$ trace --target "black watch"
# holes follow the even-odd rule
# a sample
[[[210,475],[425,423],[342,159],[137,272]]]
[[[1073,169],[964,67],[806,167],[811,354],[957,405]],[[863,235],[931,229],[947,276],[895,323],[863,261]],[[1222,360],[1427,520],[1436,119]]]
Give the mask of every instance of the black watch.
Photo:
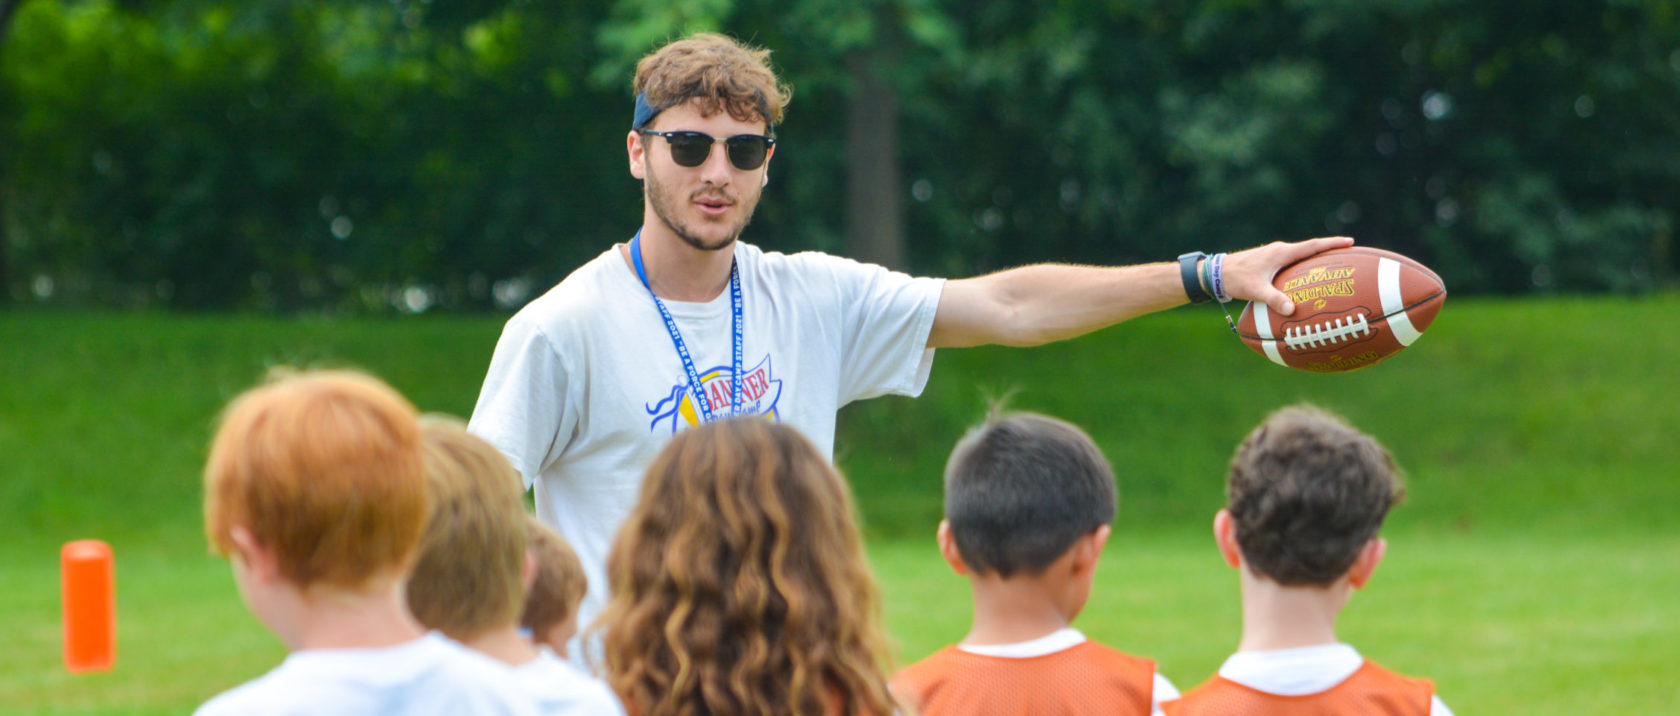
[[[1181,278],[1185,292],[1191,303],[1200,303],[1208,301],[1213,298],[1201,285],[1198,275],[1197,266],[1200,260],[1207,258],[1205,253],[1198,251],[1183,254],[1178,257],[1181,273]]]

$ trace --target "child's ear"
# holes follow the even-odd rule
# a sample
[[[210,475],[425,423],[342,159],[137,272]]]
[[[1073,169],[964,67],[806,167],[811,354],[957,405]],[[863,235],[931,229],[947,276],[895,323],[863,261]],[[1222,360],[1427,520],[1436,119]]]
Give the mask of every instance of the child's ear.
[[[521,579],[524,591],[528,593],[531,589],[535,581],[537,570],[537,556],[534,548],[527,548],[524,555],[521,573]]]
[[[248,529],[241,525],[230,526],[228,535],[236,553],[233,557],[240,560],[249,574],[260,583],[273,583],[281,577],[277,556],[266,546],[261,543]]]
[[[1227,509],[1221,509],[1216,513],[1213,523],[1213,534],[1222,557],[1233,568],[1241,568],[1241,551],[1235,536],[1235,527],[1233,518]]]
[[[1076,553],[1072,566],[1075,574],[1084,574],[1094,571],[1111,532],[1111,525],[1103,525],[1079,540],[1075,545]]]
[[[1371,540],[1363,547],[1350,570],[1349,574],[1350,582],[1355,589],[1362,589],[1367,582],[1386,552],[1386,540],[1380,537]]]
[[[954,571],[959,575],[968,575],[969,571],[963,560],[954,538],[951,532],[948,520],[941,520],[937,529],[936,538],[941,554]]]

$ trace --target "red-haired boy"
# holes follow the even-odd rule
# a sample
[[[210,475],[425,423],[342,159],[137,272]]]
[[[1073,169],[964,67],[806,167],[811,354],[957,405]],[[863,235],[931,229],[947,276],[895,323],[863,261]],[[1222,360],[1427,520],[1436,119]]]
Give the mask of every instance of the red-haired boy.
[[[403,588],[428,518],[428,496],[421,466],[420,433],[415,408],[390,387],[362,373],[341,371],[289,374],[245,392],[228,406],[214,439],[205,472],[205,531],[214,551],[230,558],[239,592],[254,615],[284,642],[291,653],[276,669],[203,703],[197,714],[536,714],[534,707],[504,667],[420,626],[405,606]]]

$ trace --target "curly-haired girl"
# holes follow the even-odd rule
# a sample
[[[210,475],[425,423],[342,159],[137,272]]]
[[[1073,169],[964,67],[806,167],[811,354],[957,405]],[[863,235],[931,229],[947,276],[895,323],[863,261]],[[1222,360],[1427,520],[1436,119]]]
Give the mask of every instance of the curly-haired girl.
[[[885,715],[894,711],[882,663],[885,651],[876,585],[865,560],[850,495],[841,478],[808,440],[795,429],[755,417],[717,421],[677,434],[648,469],[638,503],[619,533],[607,561],[611,598],[595,628],[602,629],[606,677],[634,716],[736,714]]]

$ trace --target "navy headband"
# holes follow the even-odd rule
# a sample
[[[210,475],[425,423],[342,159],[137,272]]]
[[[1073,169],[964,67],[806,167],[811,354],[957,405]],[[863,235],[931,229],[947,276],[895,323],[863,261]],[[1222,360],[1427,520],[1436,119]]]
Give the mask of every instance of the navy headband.
[[[639,130],[667,107],[655,108],[648,104],[645,91],[638,94],[635,99],[635,104],[633,117],[632,130]],[[774,124],[770,121],[767,103],[760,97],[759,110],[771,134],[774,134]]]
[[[635,104],[632,129],[639,130],[655,116],[665,108],[663,107],[656,109],[650,106],[646,100],[646,95],[645,91],[638,94],[635,100]]]

